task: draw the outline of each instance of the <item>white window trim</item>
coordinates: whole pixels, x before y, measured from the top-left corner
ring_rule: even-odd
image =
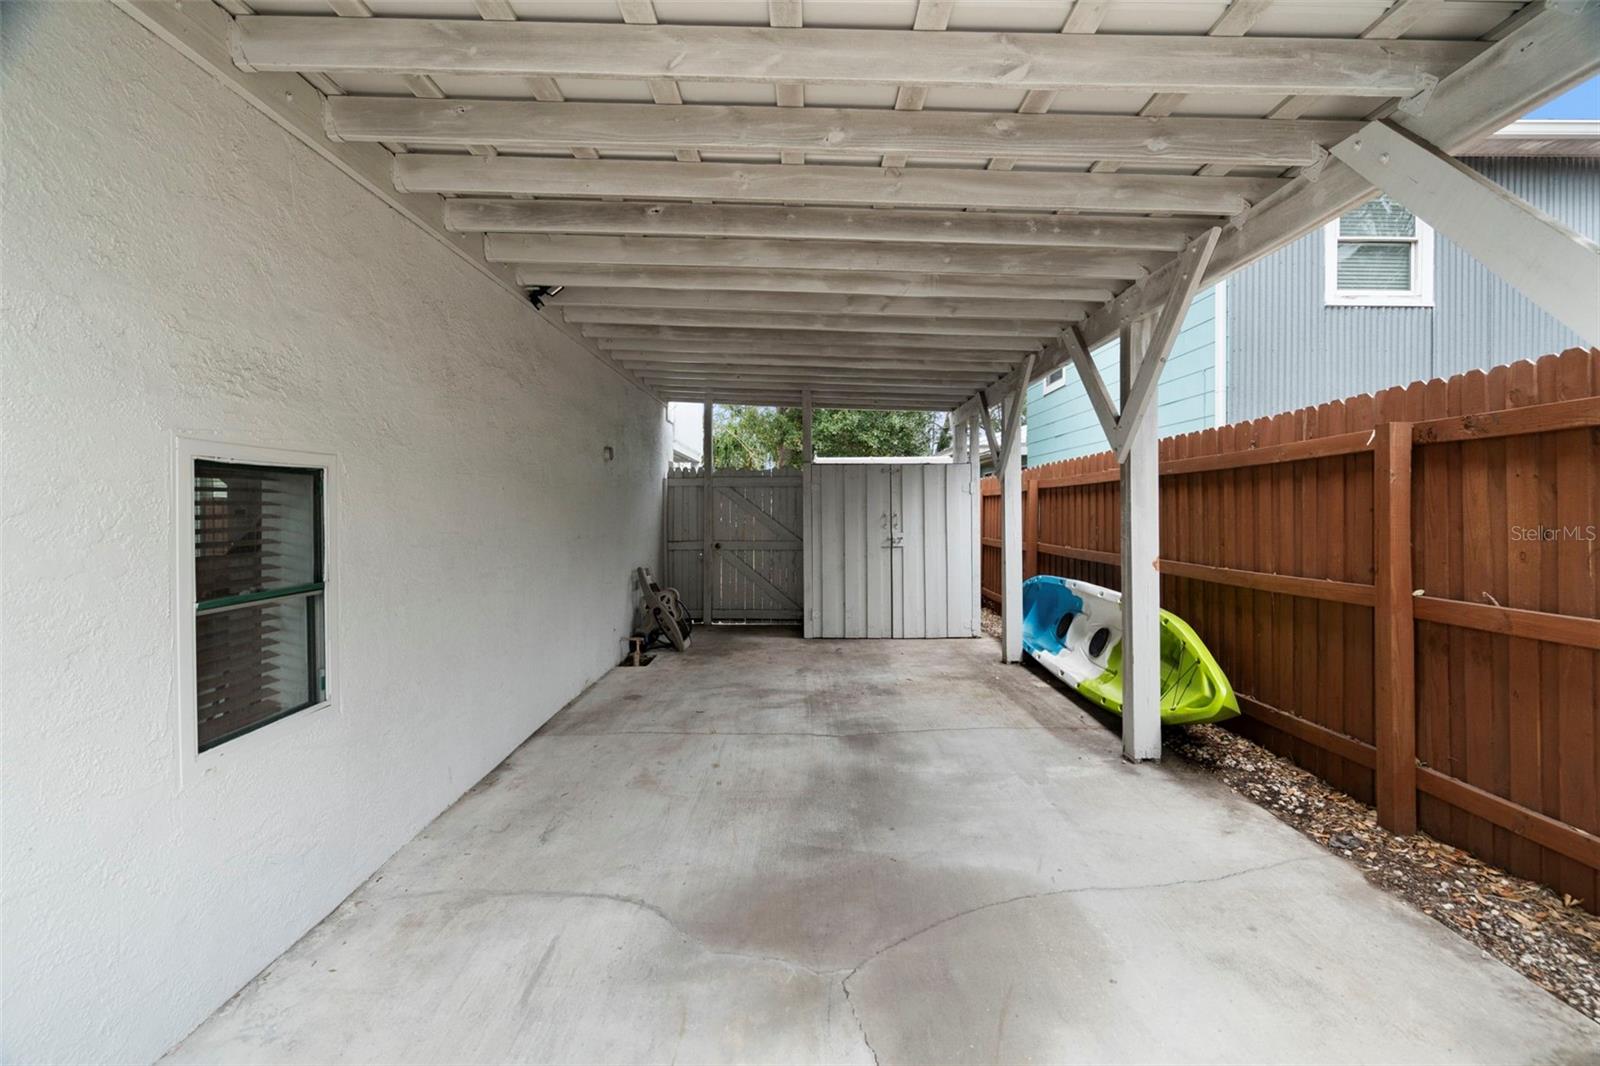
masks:
[[[1063,387],[1066,382],[1066,368],[1063,366],[1049,372],[1043,380],[1042,395],[1051,393]],[[1055,381],[1050,380],[1054,375]]]
[[[1435,241],[1433,228],[1414,214],[1416,229],[1415,241],[1409,241],[1414,249],[1412,264],[1412,287],[1408,290],[1365,290],[1339,289],[1337,282],[1337,254],[1340,241],[1339,219],[1335,219],[1324,227],[1324,261],[1325,305],[1330,306],[1360,306],[1435,307],[1434,282]],[[1379,242],[1383,238],[1358,238],[1363,242]]]
[[[338,594],[336,538],[336,455],[240,444],[178,435],[176,439],[176,499],[177,589],[175,612],[177,623],[177,699],[178,783],[179,790],[225,761],[255,758],[303,738],[304,734],[338,713]],[[323,604],[325,699],[200,753],[197,718],[194,469],[196,460],[321,469],[323,476]]]

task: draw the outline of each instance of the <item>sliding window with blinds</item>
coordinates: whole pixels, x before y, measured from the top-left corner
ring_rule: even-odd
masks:
[[[194,463],[195,699],[198,749],[203,751],[326,699],[324,472],[320,469],[269,466],[198,459]]]
[[[1349,212],[1326,228],[1326,291],[1328,305],[1385,306],[1433,306],[1432,268],[1433,233],[1429,227],[1400,204],[1381,196]]]

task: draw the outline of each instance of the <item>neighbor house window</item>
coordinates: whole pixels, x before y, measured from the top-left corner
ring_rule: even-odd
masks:
[[[1325,265],[1326,303],[1332,305],[1376,306],[1433,306],[1433,229],[1397,203],[1383,196],[1349,212],[1327,227]]]
[[[1044,379],[1042,394],[1047,394],[1063,386],[1065,382],[1065,368],[1061,367],[1051,371]]]
[[[193,716],[197,751],[204,751],[327,700],[325,468],[193,458],[192,463],[193,623]]]

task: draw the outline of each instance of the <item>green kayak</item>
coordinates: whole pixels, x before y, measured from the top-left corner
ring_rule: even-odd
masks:
[[[1120,592],[1072,579],[1041,575],[1024,582],[1023,647],[1036,661],[1094,703],[1115,714],[1122,712],[1122,628]],[[1169,725],[1220,721],[1240,715],[1237,699],[1225,674],[1193,629],[1181,619],[1167,611],[1161,611],[1161,720]]]

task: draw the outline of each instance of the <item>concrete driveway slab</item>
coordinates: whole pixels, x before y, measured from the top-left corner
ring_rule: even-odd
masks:
[[[991,640],[804,642],[786,630],[700,629],[688,656],[663,653],[650,668],[615,670],[549,723],[168,1057],[171,1062],[1468,1062],[1591,1063],[1600,1058],[1600,1027],[1362,879],[1357,871],[1220,785],[1174,765],[1126,765],[1116,736],[1036,672],[998,664]]]

